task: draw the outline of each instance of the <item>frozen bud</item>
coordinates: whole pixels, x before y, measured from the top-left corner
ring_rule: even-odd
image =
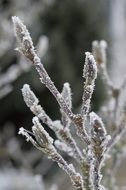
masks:
[[[62,93],[61,93],[69,108],[71,109],[72,105],[72,103],[71,98],[72,100],[71,95],[71,89],[69,83],[64,83],[64,84],[63,88]]]
[[[22,22],[17,16],[13,16],[12,19],[14,26],[14,31],[17,38],[20,43],[22,43],[24,36],[25,35],[27,34],[28,36],[28,32],[26,28],[26,27]]]
[[[106,41],[102,40],[100,42],[96,41],[93,41],[92,44],[92,52],[97,63],[98,64],[106,64],[106,51],[107,45]]]
[[[64,83],[63,88],[61,94],[65,101],[69,109],[71,110],[72,106],[72,102],[71,89],[69,83]],[[62,120],[61,118],[63,126],[67,128],[69,128],[71,122],[67,115],[67,113],[66,115],[62,109],[60,109],[62,117]]]
[[[94,81],[97,77],[97,66],[94,58],[92,54],[88,52],[84,53],[86,54],[85,63],[83,71],[83,77],[90,82]]]
[[[97,136],[97,138],[101,139],[101,140],[105,137],[107,133],[103,123],[101,119],[96,113],[92,112],[91,112],[89,116],[90,116],[90,123],[92,127],[92,130],[93,136]]]
[[[43,148],[49,145],[49,144],[53,144],[53,140],[45,130],[39,121],[38,117],[34,117],[32,121],[33,121],[34,126],[32,128],[33,133],[35,136],[37,143]]]
[[[14,31],[17,39],[20,45],[19,49],[16,50],[18,50],[22,53],[28,58],[31,60],[33,60],[33,58],[35,54],[33,43],[30,35],[26,27],[23,23],[18,17],[14,16],[13,15],[12,19],[14,27]]]
[[[31,90],[29,85],[27,84],[25,84],[22,89],[22,94],[25,102],[28,107],[30,108],[35,105],[37,105],[39,101],[35,95]]]

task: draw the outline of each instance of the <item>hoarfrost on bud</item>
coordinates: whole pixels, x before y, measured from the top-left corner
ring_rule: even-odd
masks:
[[[32,91],[31,90],[29,85],[28,84],[24,84],[23,88],[22,89],[22,94],[25,102],[27,106],[31,108],[33,105],[37,105],[39,101]]]
[[[69,83],[64,83],[63,88],[61,94],[67,105],[70,110],[71,110],[72,106],[72,103],[71,90]],[[62,116],[61,120],[64,127],[65,128],[67,128],[68,129],[70,125],[71,122],[69,118],[65,112],[61,109],[60,110]]]
[[[25,25],[24,26],[22,22],[17,16],[13,16],[12,19],[14,26],[14,31],[16,36],[20,43],[22,43],[23,39],[24,32],[26,34],[28,32]]]
[[[84,53],[86,54],[85,63],[83,71],[83,77],[87,80],[91,81],[92,83],[92,79],[94,81],[97,77],[97,66],[94,58],[92,54],[88,52]]]
[[[35,135],[38,142],[41,141],[43,145],[44,143],[47,144],[45,143],[52,144],[53,144],[53,140],[50,136],[45,130],[39,121],[38,117],[34,117],[32,121],[34,125],[32,128],[34,135]]]
[[[32,39],[26,27],[23,23],[18,17],[14,16],[13,15],[12,19],[14,27],[14,31],[18,41],[19,41],[20,47],[18,48],[19,52],[20,52],[26,56],[26,57],[32,61],[33,61],[34,55],[35,57],[35,52],[33,44]]]
[[[89,115],[90,119],[90,123],[92,127],[93,125],[96,129],[97,128],[98,133],[101,133],[102,136],[107,134],[107,133],[102,120],[95,112],[91,112]]]
[[[24,39],[30,39],[30,40],[33,46],[32,40],[28,31],[26,27],[23,23],[17,16],[13,16],[12,19],[14,25],[14,29],[15,35],[16,35],[18,40],[19,40],[20,43],[22,43]]]
[[[62,93],[61,93],[67,104],[70,109],[71,109],[72,105],[71,91],[70,84],[68,83],[64,83]]]
[[[23,23],[17,16],[13,16],[12,19],[14,26],[14,31],[16,36],[20,43],[21,43],[27,39],[30,40],[32,47],[33,45],[33,43],[29,33],[26,27]]]

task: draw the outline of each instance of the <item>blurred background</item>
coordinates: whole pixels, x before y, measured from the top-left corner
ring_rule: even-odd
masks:
[[[108,44],[107,55],[108,56],[107,63],[108,71],[115,84],[119,85],[125,75],[126,63],[125,65],[126,55],[126,0],[76,0],[0,0],[0,190],[15,190],[19,189],[34,190],[45,189],[44,184],[45,182],[46,189],[56,189],[55,183],[57,183],[61,190],[67,188],[67,182],[63,185],[67,178],[54,164],[38,151],[35,149],[21,137],[17,135],[18,129],[22,126],[30,130],[32,125],[32,114],[26,106],[21,93],[21,89],[25,83],[29,84],[39,99],[41,104],[53,120],[60,118],[59,108],[55,99],[45,87],[40,82],[38,75],[30,62],[14,50],[17,46],[11,19],[13,15],[19,16],[24,22],[30,31],[35,47],[45,67],[60,92],[64,82],[69,82],[72,88],[73,100],[73,111],[76,112],[79,110],[82,101],[83,83],[82,73],[86,51],[91,51],[91,45],[93,40],[106,40]],[[94,111],[98,111],[102,103],[105,99],[104,87],[101,80],[98,77],[91,107]],[[47,129],[51,135],[55,137],[53,133]],[[43,175],[44,183],[41,177]],[[120,183],[123,183],[123,178]]]

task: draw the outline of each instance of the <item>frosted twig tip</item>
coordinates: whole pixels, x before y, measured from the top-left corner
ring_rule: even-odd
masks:
[[[17,39],[20,45],[20,48],[19,46],[18,51],[25,55],[26,57],[32,61],[33,61],[34,55],[35,57],[35,52],[33,44],[32,39],[26,27],[23,23],[18,17],[14,16],[13,15],[12,19],[14,27],[14,31]]]
[[[97,77],[97,67],[94,57],[91,53],[87,52],[84,54],[86,55],[84,68],[83,72],[83,76],[84,78],[89,80],[90,81],[94,81]]]
[[[35,95],[31,90],[29,85],[28,84],[24,84],[23,88],[20,90],[22,90],[22,94],[25,102],[28,107],[30,107],[34,105],[37,105],[39,101]]]
[[[98,133],[102,136],[101,137],[106,135],[107,133],[107,132],[104,125],[102,120],[95,112],[91,112],[89,115],[90,117],[90,123],[93,127],[94,125],[94,130],[97,131],[97,135]]]

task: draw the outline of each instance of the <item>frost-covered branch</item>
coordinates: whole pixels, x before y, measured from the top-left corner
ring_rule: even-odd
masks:
[[[16,49],[27,57],[30,61],[31,60],[34,65],[36,69],[39,74],[41,82],[49,89],[56,99],[60,106],[60,107],[64,113],[68,116],[75,125],[78,132],[78,135],[87,143],[89,143],[89,138],[85,130],[84,129],[81,116],[73,114],[71,110],[68,106],[62,95],[59,92],[50,78],[39,58],[36,53],[34,48],[32,40],[28,31],[26,27],[18,17],[14,16],[12,18],[14,26],[14,30],[18,41],[19,41],[20,47]],[[81,134],[80,132],[81,129]]]
[[[82,162],[83,160],[83,156],[76,143],[70,132],[69,128],[64,127],[60,122],[61,121],[52,121],[52,120],[46,113],[42,107],[38,104],[39,102],[39,100],[38,99],[30,88],[29,85],[25,84],[22,89],[22,93],[24,98],[24,100],[26,104],[35,115],[45,124],[56,133],[56,135],[60,141],[56,141],[56,146],[60,145],[61,150],[65,151],[66,152],[71,156],[75,158],[78,162]],[[65,147],[66,146],[61,146],[61,144],[63,145],[65,142],[67,146],[66,149],[64,149]]]
[[[33,125],[32,129],[33,133],[29,132],[23,128],[20,128],[19,134],[21,134],[26,137],[26,140],[31,142],[35,147],[46,154],[47,154],[48,158],[49,158],[56,162],[59,166],[62,169],[68,174],[71,180],[74,187],[78,189],[83,190],[83,182],[80,174],[76,172],[72,164],[67,164],[67,163],[59,153],[58,153],[53,145],[53,140],[45,130],[40,123],[37,117],[34,117],[33,120]]]
[[[98,42],[97,41],[93,42],[93,55],[88,52],[86,54],[85,63],[83,71],[84,83],[84,88],[83,92],[82,101],[81,113],[75,114],[72,111],[72,100],[71,91],[69,83],[65,83],[63,86],[62,92],[60,93],[49,76],[38,56],[33,45],[32,39],[26,27],[18,17],[12,17],[15,33],[20,46],[20,47],[16,49],[20,52],[32,62],[36,69],[39,75],[41,81],[50,91],[53,95],[57,101],[60,107],[61,116],[61,120],[53,121],[41,106],[38,99],[30,88],[29,85],[25,84],[22,89],[23,98],[26,104],[30,109],[36,117],[33,119],[33,123],[32,132],[26,130],[22,128],[20,129],[19,133],[26,136],[26,140],[30,141],[35,147],[46,154],[50,158],[58,164],[69,176],[75,188],[82,190],[101,190],[105,189],[101,182],[102,179],[101,170],[107,154],[124,132],[125,130],[126,121],[125,114],[122,114],[120,122],[116,122],[120,117],[120,113],[125,113],[124,104],[121,108],[121,111],[117,114],[116,108],[120,109],[119,108],[119,100],[121,91],[119,88],[115,88],[108,75],[106,65],[106,44],[104,41]],[[109,124],[110,128],[105,126],[102,119],[95,113],[90,111],[90,107],[92,95],[94,90],[95,82],[97,75],[97,66],[99,72],[101,75],[103,80],[106,85],[109,92],[112,92],[110,97],[114,99],[115,103],[112,107],[111,112],[114,117],[111,120],[111,116],[108,115],[107,120]],[[75,171],[73,165],[67,163],[60,154],[56,150],[55,146],[59,149],[65,152],[70,156],[74,158],[78,163],[80,167],[81,171],[81,175]],[[75,126],[77,133],[81,140],[85,142],[85,146],[81,149],[76,143],[76,139],[72,136],[70,128],[71,122],[73,122]],[[43,124],[46,124],[49,128],[55,132],[57,139],[53,144],[53,140],[40,123],[39,120],[41,120]],[[112,138],[109,136],[107,130],[112,134]],[[112,128],[116,126],[116,130]],[[110,110],[107,107],[106,110]]]

